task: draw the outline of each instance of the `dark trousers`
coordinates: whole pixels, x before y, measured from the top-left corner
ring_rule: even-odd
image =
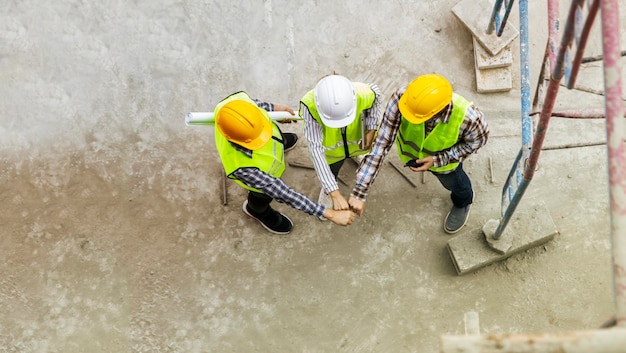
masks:
[[[329,165],[330,168],[335,178],[336,179],[342,166],[344,163],[345,159],[342,160]]]
[[[456,207],[462,208],[472,203],[473,199],[473,191],[470,179],[464,171],[461,162],[456,169],[450,173],[445,174],[432,172],[444,187],[451,192],[451,200]]]
[[[257,215],[261,216],[269,212],[271,206],[269,206],[273,199],[269,196],[263,193],[253,192],[255,191],[249,191],[247,201],[248,199],[248,207],[250,211]]]

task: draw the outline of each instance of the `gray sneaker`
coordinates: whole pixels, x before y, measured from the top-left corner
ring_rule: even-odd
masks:
[[[452,234],[457,232],[466,224],[471,208],[471,204],[461,208],[453,206],[450,211],[446,217],[444,225],[444,229],[447,233]]]

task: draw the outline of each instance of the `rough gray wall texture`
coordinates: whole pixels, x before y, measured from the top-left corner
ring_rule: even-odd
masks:
[[[0,9],[0,197],[2,201],[0,246],[0,350],[8,352],[436,352],[439,334],[463,332],[463,313],[472,310],[479,312],[483,332],[527,332],[595,328],[613,313],[604,147],[546,152],[527,201],[545,200],[562,235],[547,245],[463,277],[457,277],[444,249],[448,238],[440,225],[450,206],[448,196],[432,176],[412,176],[419,187],[413,190],[392,168],[384,168],[369,197],[365,215],[348,228],[336,227],[277,204],[297,225],[289,237],[272,237],[240,212],[245,193],[230,182],[228,206],[222,205],[219,166],[210,127],[184,127],[184,115],[190,111],[210,111],[222,97],[241,89],[256,97],[297,107],[298,99],[322,76],[334,70],[355,80],[378,83],[386,97],[420,73],[437,72],[449,77],[456,90],[489,112],[493,138],[481,153],[466,163],[478,194],[468,228],[477,228],[498,214],[500,189],[519,146],[519,73],[515,73],[513,91],[483,96],[475,92],[471,36],[450,11],[457,1],[169,1],[10,1]],[[554,125],[545,143],[559,144],[582,141],[603,141],[602,121]],[[535,83],[546,39],[545,3],[531,5],[531,82]],[[320,190],[313,172],[290,168],[284,180],[313,198]],[[601,90],[601,65],[589,65],[581,75],[582,83]],[[561,101],[557,106],[602,105],[602,98],[588,96]],[[308,162],[305,140],[287,158]],[[341,177],[352,182],[354,166],[346,164]],[[590,44],[589,55],[600,54],[597,36]],[[292,124],[284,129],[301,133],[301,124]],[[494,175],[488,174],[489,157],[493,159]]]

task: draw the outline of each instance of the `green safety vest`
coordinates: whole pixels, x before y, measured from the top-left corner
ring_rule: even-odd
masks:
[[[353,82],[356,92],[357,101],[356,104],[356,117],[353,122],[344,128],[331,128],[324,125],[314,103],[314,90],[309,91],[301,100],[301,103],[307,106],[311,115],[322,127],[322,144],[325,150],[325,156],[328,164],[332,164],[346,158],[364,154],[369,151],[362,149],[360,143],[365,137],[363,133],[365,129],[361,115],[364,110],[371,108],[376,97],[374,91],[366,84],[357,82]],[[345,128],[345,140],[342,132]]]
[[[453,109],[448,123],[438,123],[425,139],[425,123],[416,124],[410,123],[406,118],[402,117],[398,135],[396,141],[396,145],[400,159],[404,164],[413,159],[421,159],[425,157],[447,149],[451,147],[457,143],[460,132],[460,127],[465,117],[467,108],[473,104],[464,98],[458,95],[453,93],[452,101],[453,103]],[[456,162],[439,167],[432,167],[428,169],[435,172],[450,171],[456,169],[460,163]]]
[[[240,185],[246,189],[262,193],[262,191],[248,186],[232,175],[237,169],[247,167],[256,168],[271,175],[272,177],[280,178],[285,170],[284,149],[282,133],[276,124],[272,122],[267,112],[263,109],[259,108],[267,119],[271,122],[273,130],[273,135],[269,142],[259,149],[252,151],[252,158],[238,150],[215,128],[215,139],[216,147],[221,159],[226,175]],[[244,92],[239,92],[230,96],[218,103],[214,110],[214,116],[218,115],[220,109],[227,103],[233,100],[244,100],[256,105],[256,103]]]

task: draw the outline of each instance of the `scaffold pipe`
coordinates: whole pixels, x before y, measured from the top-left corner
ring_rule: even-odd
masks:
[[[622,92],[620,57],[620,33],[618,0],[606,0],[601,2],[602,32],[602,38],[604,58],[604,76],[608,159],[609,169],[609,179],[611,214],[611,232],[614,279],[614,293],[616,305],[616,321],[618,327],[626,327],[626,216],[626,155],[626,147],[624,141],[625,134],[624,130]]]
[[[440,352],[445,353],[472,352],[505,353],[511,352],[522,353],[551,353],[555,352],[566,353],[587,353],[592,352],[615,353],[623,353],[626,346],[626,330],[622,328],[612,328],[595,330],[551,333],[525,334],[494,334],[472,335],[442,335],[440,343]]]

